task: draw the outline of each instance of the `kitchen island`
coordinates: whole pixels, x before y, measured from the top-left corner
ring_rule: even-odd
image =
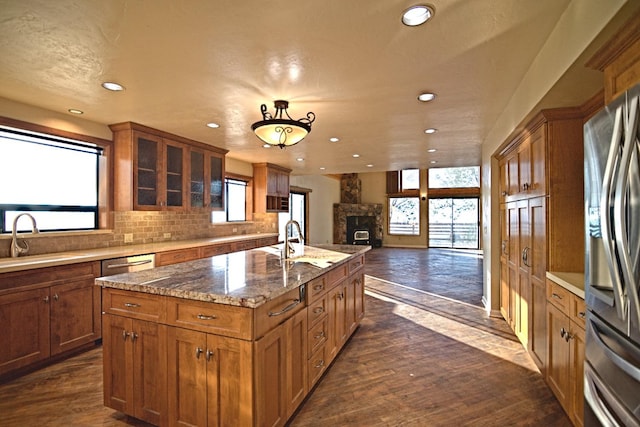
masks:
[[[156,425],[249,426],[284,425],[317,382],[357,327],[364,314],[364,255],[370,247],[332,245],[317,247],[295,245],[294,258],[281,259],[281,246],[270,246],[238,252],[132,273],[100,278],[95,281],[102,289],[104,368],[104,402],[106,406]]]

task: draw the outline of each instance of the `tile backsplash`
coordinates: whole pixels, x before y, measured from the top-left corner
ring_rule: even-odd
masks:
[[[210,223],[210,214],[206,212],[134,211],[126,212],[114,212],[113,229],[87,232],[51,233],[48,237],[46,231],[34,236],[29,233],[20,233],[28,241],[31,255],[77,250],[169,241],[173,241],[230,236],[258,233],[278,233],[278,215],[273,213],[261,214],[254,214],[254,221],[214,224]],[[4,236],[0,241],[0,258],[10,256],[10,247],[11,239]]]

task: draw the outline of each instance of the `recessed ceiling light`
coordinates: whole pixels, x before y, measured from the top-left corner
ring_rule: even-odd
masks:
[[[429,128],[424,131],[427,134],[433,134],[437,132],[437,129],[433,128]]]
[[[328,140],[331,142],[338,142],[339,140],[340,139],[336,137],[332,137]]]
[[[101,86],[108,90],[113,91],[123,91],[124,89],[125,88],[121,85],[117,83],[113,82],[104,82]]]
[[[269,144],[264,143],[262,147],[265,148],[270,148],[273,147]]]
[[[304,160],[304,158],[300,158],[302,157],[295,159],[299,162],[305,161]]]
[[[80,115],[83,114],[83,111],[76,109],[68,109],[68,112],[72,114]]]
[[[208,123],[205,125],[207,126],[214,129],[219,128],[220,126],[219,124],[212,122]]]
[[[373,167],[375,165],[371,164],[367,164],[366,166],[369,168]]]
[[[433,6],[427,5],[414,5],[405,10],[402,15],[402,23],[408,26],[417,26],[423,24],[433,16],[435,11]]]
[[[360,156],[359,154],[353,154],[352,157],[357,158],[361,157]]]
[[[326,168],[325,167],[321,167],[318,169],[322,170],[326,170]]]
[[[436,164],[438,162],[434,160],[433,160],[429,162],[432,164]]]
[[[433,93],[423,93],[418,96],[418,100],[424,102],[428,102],[434,100],[436,97],[437,96]]]
[[[432,153],[436,152],[438,150],[431,148],[433,149],[428,149],[427,152]]]

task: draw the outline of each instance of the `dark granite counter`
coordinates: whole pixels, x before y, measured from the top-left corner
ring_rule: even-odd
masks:
[[[120,274],[96,279],[96,285],[104,287],[203,301],[254,308],[308,282],[338,266],[368,251],[370,246],[336,245],[322,245],[322,248],[294,244],[295,250],[294,257],[286,260],[280,258],[281,245],[277,245],[237,252],[136,272]]]

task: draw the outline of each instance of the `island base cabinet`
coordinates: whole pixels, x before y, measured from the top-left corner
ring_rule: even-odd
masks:
[[[156,425],[166,425],[166,373],[167,369],[166,352],[166,326],[161,324],[105,314],[103,318],[104,326],[103,342],[104,392],[104,405]]]
[[[253,417],[252,358],[251,342],[181,328],[169,327],[167,331],[168,357],[168,393],[171,398],[168,403],[169,426],[251,426]]]
[[[255,379],[256,387],[256,426],[283,426],[296,409],[303,401],[309,391],[307,364],[307,310],[301,310],[290,318],[279,327],[272,330],[255,343],[256,365]]]

